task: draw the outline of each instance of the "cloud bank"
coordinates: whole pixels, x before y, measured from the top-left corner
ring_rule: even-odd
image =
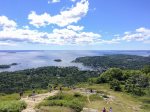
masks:
[[[21,28],[17,28],[17,26],[15,22],[11,20],[10,21],[7,17],[3,17],[3,18],[7,18],[8,19],[6,19],[8,23],[2,22],[4,21],[0,19],[1,20],[0,23],[4,23],[2,24],[1,24],[0,37],[0,41],[6,41],[23,42],[37,43],[44,44],[48,44],[65,45],[76,44],[93,43],[98,40],[101,36],[102,35],[91,32],[87,32],[81,31],[85,28],[82,26],[78,26],[70,25],[65,28],[55,29],[50,33],[46,32],[42,32],[37,30],[32,30],[26,27]],[[8,26],[10,27],[11,25],[11,28],[7,28]],[[5,19],[4,20],[5,22]]]
[[[53,16],[47,13],[46,12],[40,15],[39,15],[34,11],[32,11],[28,16],[29,21],[30,19],[30,24],[38,28],[42,26],[46,26],[52,24],[59,25],[57,26],[63,27],[69,25],[73,23],[77,23],[80,19],[86,15],[89,9],[89,4],[88,0],[82,0],[79,2],[77,2],[76,6],[69,9],[70,10],[61,11],[60,14],[56,15]]]
[[[149,29],[142,27],[137,29],[133,32],[126,32],[122,39],[123,40],[132,41],[136,40],[134,41],[142,41],[146,43],[150,41],[150,29]]]
[[[121,34],[114,35],[112,39],[111,40],[107,40],[103,39],[101,34],[92,32],[86,32],[84,31],[85,27],[84,26],[76,25],[77,24],[79,20],[86,16],[89,10],[89,4],[88,0],[82,0],[78,2],[77,1],[76,5],[66,10],[62,11],[60,11],[60,13],[56,15],[52,15],[46,12],[40,15],[39,15],[34,11],[31,12],[28,16],[29,24],[35,27],[32,30],[28,25],[20,27],[18,27],[18,25],[15,21],[10,19],[6,16],[0,16],[0,46],[15,46],[17,42],[36,43],[40,44],[57,45],[69,45],[98,44],[114,44],[119,43],[123,41],[127,42],[128,41],[137,41],[146,43],[150,43],[150,29],[142,27],[137,29],[134,31],[126,32],[121,36],[120,37]],[[44,32],[39,30],[38,28],[50,26],[51,25],[57,25],[57,29],[55,26],[51,32]],[[51,2],[59,2],[59,0],[51,0]]]

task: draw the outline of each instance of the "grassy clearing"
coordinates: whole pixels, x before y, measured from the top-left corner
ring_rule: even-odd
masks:
[[[89,100],[92,101],[100,101],[104,99],[98,94],[93,94],[89,96]]]
[[[22,111],[25,107],[26,109],[26,105],[27,106],[25,102],[21,101],[19,101],[20,97],[19,98],[19,94],[13,93],[15,94],[5,94],[1,93],[0,96],[0,112],[21,112],[21,109]]]
[[[2,101],[15,100],[20,100],[20,98],[19,93],[15,93],[11,94],[0,93],[0,103]],[[37,89],[35,90],[36,94],[38,94],[47,93],[48,91],[49,90],[41,89]],[[25,91],[24,93],[24,97],[28,96],[32,94],[32,92],[30,89],[29,91]]]
[[[43,106],[56,106],[67,107],[74,110],[76,112],[80,112],[83,108],[87,99],[86,97],[78,93],[74,93],[74,94],[68,92],[65,92],[61,93],[56,94],[58,95],[52,96],[48,98],[42,102],[37,106],[39,108]]]
[[[18,100],[20,99],[19,94],[13,93],[15,94],[8,94],[0,93],[0,102],[5,101]]]
[[[91,85],[84,83],[86,84],[81,84],[77,85],[78,88],[82,88],[89,89],[97,90],[97,93],[95,94],[87,95],[86,97],[86,94],[81,95],[80,93],[75,93],[78,91],[67,89],[69,88],[63,88],[63,92],[58,94],[54,96],[52,96],[46,99],[38,105],[36,106],[41,110],[38,112],[79,112],[81,111],[83,107],[97,109],[100,111],[104,108],[105,106],[108,111],[111,106],[113,109],[113,111],[118,112],[149,112],[150,110],[150,98],[149,96],[137,97],[131,95],[124,92],[116,92],[110,89],[109,85],[107,84],[95,84]],[[0,112],[21,112],[19,111],[25,107],[25,104],[19,101],[19,94],[12,94],[8,95],[4,94],[0,94]],[[45,93],[48,91],[46,90],[41,90],[37,91],[36,89],[36,93]],[[32,91],[27,91],[26,93],[25,91],[25,96],[31,95]],[[4,109],[10,110],[8,111],[4,111]],[[88,100],[89,97],[90,103]],[[3,100],[4,102],[4,103],[2,102]]]
[[[91,85],[85,84],[81,84],[76,87],[79,87],[89,89],[97,90],[99,94],[104,94],[104,96],[108,96],[110,98],[106,99],[104,97],[102,101],[101,98],[97,95],[93,95],[88,98],[92,101],[91,102],[86,104],[86,107],[89,108],[94,108],[99,110],[100,111],[105,107],[106,107],[108,111],[111,106],[113,109],[113,111],[118,112],[149,112],[150,110],[150,98],[148,96],[142,97],[136,97],[126,93],[122,92],[116,92],[110,89],[109,90],[109,85],[105,84],[97,84]]]
[[[12,100],[14,101],[6,101],[0,102],[0,112],[21,112],[21,110],[25,109],[27,105],[26,104],[26,103],[22,101],[18,101]]]
[[[27,106],[25,102],[21,101],[20,102],[20,98],[19,93],[15,93],[11,94],[0,93],[0,112],[21,112],[22,109],[26,108],[26,106]],[[35,89],[36,94],[38,94],[47,93],[48,91],[49,90],[39,89]],[[23,97],[29,96],[33,93],[32,92],[30,89],[29,91],[25,91]]]
[[[26,108],[27,104],[26,106],[25,102],[21,101],[19,101],[20,99],[20,97],[18,93],[8,94],[0,93],[0,112],[21,112],[21,110],[24,110],[22,109]],[[46,90],[36,89],[38,90],[35,90],[37,94],[45,93],[48,91]],[[28,96],[28,95],[32,94],[32,93],[31,89],[30,91],[26,91],[24,95],[24,97]]]
[[[141,108],[147,111],[150,111],[150,96],[145,96],[147,97],[141,97],[140,100],[142,103],[142,104]]]

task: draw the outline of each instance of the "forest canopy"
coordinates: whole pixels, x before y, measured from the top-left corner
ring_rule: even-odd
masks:
[[[93,67],[91,68],[104,69],[112,68],[114,67],[124,69],[140,69],[144,67],[146,65],[150,65],[150,56],[148,57],[139,56],[135,55],[130,55],[118,54],[114,54],[116,55],[112,55],[96,56],[89,56],[76,58],[73,62],[80,63],[84,64],[82,65]]]
[[[61,84],[65,86],[71,86],[78,83],[79,82],[85,82],[89,79],[87,78],[96,77],[100,75],[95,71],[81,71],[76,67],[57,67],[51,66],[49,67],[42,67],[34,69],[30,69],[13,72],[4,72],[0,73],[0,92],[9,93],[18,92],[22,90],[27,90],[35,88],[39,88],[46,89],[49,84]]]

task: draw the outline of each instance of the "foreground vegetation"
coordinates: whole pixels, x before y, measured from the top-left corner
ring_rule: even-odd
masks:
[[[27,106],[25,102],[21,101],[19,101],[20,98],[18,94],[14,93],[15,94],[0,94],[0,112],[22,112],[20,111],[26,108],[26,106]]]
[[[112,96],[112,99],[109,101],[112,102],[111,107],[116,108],[113,110],[119,111],[123,109],[124,111],[130,112],[130,111],[132,112],[131,109],[127,109],[130,108],[135,108],[133,109],[134,111],[145,112],[149,112],[150,110],[150,66],[145,66],[143,69],[139,70],[122,70],[118,68],[112,68],[106,71],[96,78],[91,78],[90,77],[89,82],[90,85],[79,86],[81,87],[93,89],[99,91],[100,93],[104,93],[109,96]],[[93,103],[92,107],[93,107],[98,103]],[[108,107],[104,102],[102,102],[100,103],[107,106]],[[105,85],[104,87],[102,86],[102,87],[99,85]],[[115,99],[119,101],[114,102]],[[122,109],[120,109],[120,106],[122,106]],[[116,106],[118,105],[119,107]],[[119,103],[120,101],[120,105]],[[132,106],[133,105],[135,106]]]
[[[125,93],[126,92],[121,92],[115,91],[111,89],[110,90],[110,85],[106,83],[107,84],[92,84],[84,83],[82,84],[78,84],[77,87],[80,88],[84,88],[89,90],[92,89],[97,91],[95,95],[90,95],[90,103],[86,103],[85,107],[88,108],[98,109],[99,111],[100,112],[101,112],[104,107],[105,107],[108,111],[110,107],[112,107],[113,111],[114,112],[145,112],[149,112],[150,110],[150,97],[148,96],[137,96]]]
[[[56,94],[58,95],[52,96],[48,98],[42,102],[37,106],[39,108],[44,106],[48,106],[67,107],[70,109],[73,109],[71,110],[77,112],[81,112],[81,110],[82,110],[84,106],[86,101],[86,97],[82,95],[79,93],[74,93],[72,94],[68,92],[63,93],[61,91],[60,93]]]
[[[115,91],[111,89],[110,90],[110,86],[108,83],[102,84],[101,84],[81,83],[75,86],[76,89],[63,89],[62,93],[58,94],[55,96],[50,97],[45,100],[38,105],[37,104],[37,108],[41,111],[39,112],[60,112],[63,110],[66,112],[81,112],[78,110],[82,110],[84,108],[91,108],[100,111],[105,107],[108,111],[111,106],[114,112],[120,112],[118,111],[125,112],[135,112],[133,111],[140,112],[149,112],[150,110],[150,106],[149,101],[150,103],[150,98],[148,95],[140,96],[136,96],[125,92]],[[91,93],[90,91],[92,88],[93,92]]]
[[[120,112],[118,111],[125,112],[135,112],[133,111],[140,112],[149,112],[150,108],[150,97],[146,95],[142,96],[137,96],[130,94],[125,93],[127,92],[120,92],[110,89],[110,85],[106,83],[104,84],[97,84],[85,83],[81,83],[74,87],[78,89],[71,89],[63,88],[63,89],[62,93],[50,97],[46,99],[38,105],[37,106],[38,110],[39,108],[39,112],[78,112],[78,110],[82,110],[84,108],[89,108],[96,109],[101,112],[104,106],[108,111],[109,107],[112,107],[114,112]],[[16,100],[19,99],[19,95],[18,94],[14,94],[2,96],[2,93],[0,96],[0,104],[3,103],[2,101],[8,102],[3,105],[3,109],[5,107],[10,107],[6,109],[9,110],[12,108],[17,109],[15,108],[19,108],[16,106],[12,103],[9,102],[13,100],[17,101],[18,105],[21,105],[21,102]],[[85,91],[89,91],[92,89],[93,91],[96,90],[96,92],[90,93]],[[5,106],[10,104],[13,104],[13,107],[9,106]],[[10,111],[11,112],[19,112],[18,110],[16,111]],[[30,92],[27,92],[27,94],[30,94]],[[2,109],[0,111],[1,112],[3,112]],[[88,98],[89,96],[89,100],[88,102]],[[8,111],[4,111],[4,112],[8,112]],[[79,89],[80,87],[81,89],[81,90]],[[19,106],[22,107],[24,106]]]
[[[75,111],[70,108],[61,106],[42,106],[41,108],[40,106],[40,111],[38,112],[73,112]]]
[[[26,104],[26,103],[22,101],[18,101],[14,100],[15,101],[6,101],[0,102],[0,112],[20,112],[24,109],[25,109],[27,105]]]
[[[113,55],[108,56],[98,57],[94,57],[79,58],[79,60],[82,59],[87,63],[91,63],[90,67],[91,66],[98,67],[102,65],[104,71],[101,73],[98,71],[81,71],[75,67],[42,67],[34,69],[30,69],[13,72],[4,72],[0,73],[0,112],[19,112],[23,109],[26,108],[26,104],[20,100],[19,91],[25,91],[24,96],[32,96],[33,90],[37,93],[44,93],[57,87],[62,87],[61,92],[54,96],[49,97],[39,104],[38,103],[37,108],[42,112],[58,112],[62,111],[69,112],[80,112],[84,107],[98,109],[100,112],[104,106],[107,108],[112,107],[114,112],[131,112],[135,111],[140,112],[149,112],[150,110],[150,62],[149,57],[134,56],[124,55]],[[101,64],[99,64],[99,60],[103,60]],[[117,68],[109,68],[111,67],[119,67]],[[145,65],[148,65],[143,68],[141,68]]]
[[[122,70],[118,68],[112,68],[103,73],[97,78],[92,78],[88,80],[92,83],[98,83],[96,84],[104,83],[108,83],[110,86],[110,88],[116,91],[122,91],[127,92],[138,96],[149,95],[150,97],[150,66],[146,66],[144,69],[140,70]]]

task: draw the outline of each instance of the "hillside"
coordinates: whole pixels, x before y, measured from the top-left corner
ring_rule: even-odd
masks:
[[[88,78],[94,77],[98,76],[98,73],[93,71],[80,71],[78,68],[74,67],[57,67],[52,66],[48,67],[42,67],[34,69],[30,69],[13,72],[4,72],[0,73],[0,92],[6,93],[10,93],[17,92],[24,90],[30,90],[36,88],[40,88],[45,89],[47,88],[49,84],[55,84],[53,85],[61,84],[65,86],[71,86],[75,84],[80,82],[84,82],[88,80]]]
[[[119,112],[121,109],[121,112],[149,112],[150,108],[150,103],[149,105],[150,99],[150,92],[149,88],[150,84],[150,66],[146,66],[141,70],[122,70],[118,68],[113,68],[109,69],[101,74],[97,74],[96,71],[81,71],[74,67],[58,68],[60,67],[45,67],[14,72],[6,72],[0,74],[2,79],[0,80],[1,84],[0,105],[0,111],[5,112],[11,110],[10,112],[22,112],[20,111],[27,112],[37,110],[40,112],[93,112],[97,112],[101,111],[105,106],[108,111],[111,106],[114,112]],[[19,93],[14,93],[22,89],[24,90],[24,94],[20,101]],[[57,94],[53,94],[54,91],[61,91]],[[33,87],[36,94],[33,96]],[[10,93],[14,94],[4,94],[3,92]],[[74,85],[71,88],[70,85]]]
[[[98,68],[105,69],[114,67],[124,69],[140,69],[144,67],[142,66],[149,65],[150,63],[150,56],[148,57],[138,56],[134,55],[130,55],[116,54],[117,55],[112,55],[96,56],[89,56],[76,58],[73,62],[77,63],[81,63],[86,66],[89,66],[93,68]]]

